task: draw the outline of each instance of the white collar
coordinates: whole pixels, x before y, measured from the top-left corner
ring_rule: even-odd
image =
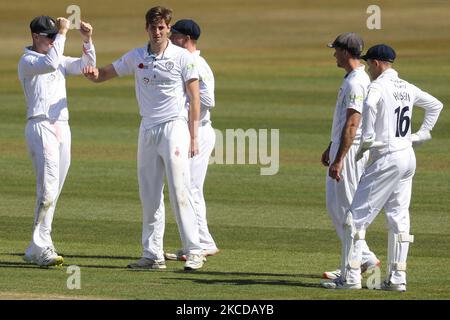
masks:
[[[177,47],[169,40],[168,39],[168,44],[167,46],[161,54],[155,58],[158,60],[163,58],[170,58],[174,52],[174,48]],[[153,55],[149,53],[149,43],[147,43],[147,44],[144,48],[145,52],[144,54],[144,58],[146,58],[151,56]]]
[[[45,54],[39,53],[33,50],[32,51],[32,46],[28,46],[30,47],[25,47],[24,49],[24,53],[26,54],[30,54],[38,56],[45,56]]]
[[[396,77],[398,76],[398,72],[394,69],[392,68],[390,68],[386,70],[380,75],[380,77],[384,76],[389,77]]]

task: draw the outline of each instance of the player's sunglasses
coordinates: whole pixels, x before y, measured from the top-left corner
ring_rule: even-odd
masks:
[[[57,33],[41,33],[43,32],[37,34],[44,36],[45,36],[50,39],[53,40],[56,38]]]

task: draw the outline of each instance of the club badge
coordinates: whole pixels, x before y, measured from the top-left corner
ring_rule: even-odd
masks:
[[[171,61],[167,61],[169,62],[166,62],[165,67],[167,70],[167,71],[171,71],[173,69],[174,65],[175,64]]]

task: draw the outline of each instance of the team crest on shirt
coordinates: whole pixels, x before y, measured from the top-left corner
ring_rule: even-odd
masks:
[[[167,61],[169,62],[166,62],[165,67],[167,70],[167,71],[171,71],[173,69],[174,65],[175,64],[171,61]]]
[[[48,75],[47,80],[47,81],[52,82],[50,81],[55,81],[56,77],[57,77],[55,73],[52,73]]]
[[[145,85],[149,85],[148,84],[150,80],[149,78],[145,77],[143,78],[143,82]]]

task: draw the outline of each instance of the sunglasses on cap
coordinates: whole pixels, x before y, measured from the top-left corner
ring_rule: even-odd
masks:
[[[53,40],[56,38],[57,34],[58,33],[44,33],[42,32],[37,34],[44,36],[45,36],[50,39]]]

